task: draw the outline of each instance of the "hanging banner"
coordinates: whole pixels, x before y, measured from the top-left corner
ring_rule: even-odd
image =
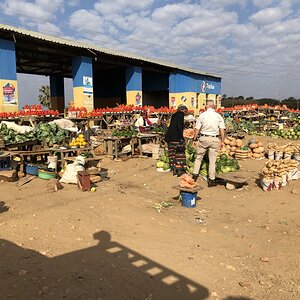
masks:
[[[15,96],[16,89],[14,85],[11,83],[7,82],[3,87],[3,104],[8,105],[17,105],[17,102]]]

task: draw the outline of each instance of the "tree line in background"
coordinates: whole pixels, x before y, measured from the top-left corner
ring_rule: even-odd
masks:
[[[236,105],[244,105],[253,104],[264,105],[266,104],[270,106],[281,105],[287,105],[288,108],[295,109],[299,109],[300,107],[300,99],[297,99],[293,97],[289,97],[289,98],[283,100],[279,100],[268,98],[254,99],[253,97],[249,97],[245,98],[243,96],[233,97],[228,97],[224,94],[222,97],[222,101],[221,103],[222,107],[232,107]]]

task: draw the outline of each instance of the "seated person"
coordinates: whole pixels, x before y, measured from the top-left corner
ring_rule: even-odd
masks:
[[[135,125],[134,126],[138,128],[141,127],[151,126],[152,124],[153,123],[149,120],[149,116],[147,111],[143,111],[142,113],[135,123]]]

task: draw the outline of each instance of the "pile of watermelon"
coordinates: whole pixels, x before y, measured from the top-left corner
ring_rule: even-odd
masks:
[[[228,155],[223,153],[217,158],[216,165],[216,170],[217,174],[223,173],[234,172],[238,171],[240,167],[237,160],[229,157]],[[188,168],[188,172],[192,174],[194,173],[194,165],[197,154],[196,155],[196,150],[192,145],[188,144],[186,148],[186,157]],[[201,165],[199,174],[202,176],[207,177],[209,164],[208,154],[206,154],[203,159]]]

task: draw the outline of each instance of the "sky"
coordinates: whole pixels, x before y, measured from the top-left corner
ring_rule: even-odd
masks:
[[[228,96],[252,96],[256,98],[266,97],[282,99],[289,97],[300,98],[300,0],[200,0],[196,1],[134,0],[102,0],[98,1],[76,0],[0,0],[0,23],[17,26],[51,35],[92,43],[107,48],[135,53],[147,57],[157,58],[202,71],[216,74],[222,76],[222,93]],[[49,81],[47,77],[19,75],[19,90],[21,101],[30,102],[36,101],[38,86]],[[66,80],[66,99],[72,99],[72,80]]]

